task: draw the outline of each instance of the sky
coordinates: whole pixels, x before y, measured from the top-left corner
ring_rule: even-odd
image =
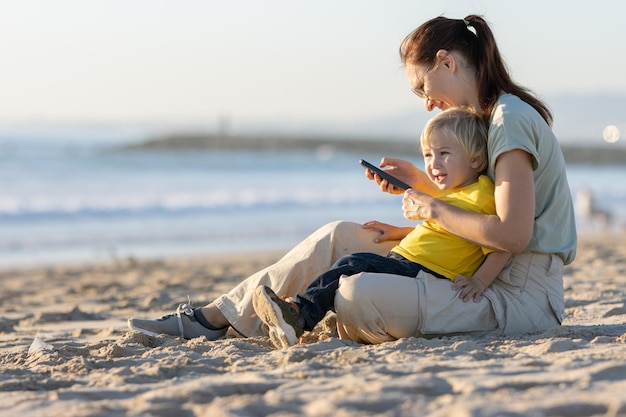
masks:
[[[150,0],[0,0],[0,125],[35,123],[124,125],[143,124],[241,128],[265,124],[296,128],[315,125],[354,124],[367,120],[393,117],[413,111],[426,114],[421,101],[411,93],[397,54],[400,41],[418,25],[439,14],[459,19],[469,14],[482,14],[490,24],[514,79],[543,96],[551,94],[626,93],[626,37],[623,30],[626,19],[626,3],[621,0],[532,0],[516,1],[318,0],[311,2],[292,0],[188,0],[172,1]]]

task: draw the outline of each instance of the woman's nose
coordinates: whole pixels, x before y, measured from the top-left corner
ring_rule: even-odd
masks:
[[[439,101],[433,100],[427,97],[424,100],[425,109],[430,112],[432,111],[436,108],[443,110],[442,103]]]
[[[427,111],[430,112],[435,109],[434,102],[427,97],[425,97],[424,100],[424,106]]]

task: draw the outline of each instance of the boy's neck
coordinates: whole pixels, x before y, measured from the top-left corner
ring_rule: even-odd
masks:
[[[475,177],[474,177],[463,184],[456,187],[449,189],[451,190],[455,190],[463,188],[475,183],[479,181],[478,180],[480,176],[480,174],[479,174]]]

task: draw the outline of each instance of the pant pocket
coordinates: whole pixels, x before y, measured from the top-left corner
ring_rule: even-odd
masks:
[[[565,315],[564,312],[564,299],[554,294],[548,294],[549,303],[553,313],[554,313],[556,319],[558,320],[559,324],[562,324]]]
[[[501,290],[517,298],[523,297],[522,296],[528,280],[530,259],[530,255],[524,254],[522,255],[515,255],[510,258],[506,265],[496,279],[497,283]]]

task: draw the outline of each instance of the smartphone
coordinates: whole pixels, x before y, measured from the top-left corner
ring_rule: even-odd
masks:
[[[406,190],[412,187],[400,180],[383,170],[362,159],[358,161],[362,166],[368,169],[377,175],[386,180],[393,185],[399,189]]]

